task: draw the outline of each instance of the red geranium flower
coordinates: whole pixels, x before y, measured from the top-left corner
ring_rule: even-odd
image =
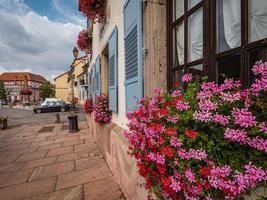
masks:
[[[199,171],[201,175],[206,177],[210,176],[211,172],[211,168],[210,167],[206,168],[208,167],[201,167]]]
[[[177,88],[181,85],[180,84],[179,82],[175,82],[174,85],[175,88]]]
[[[202,190],[203,189],[202,184],[198,181],[196,181],[196,185],[199,190]]]
[[[161,154],[163,154],[165,156],[170,158],[173,157],[173,156],[175,152],[175,150],[173,148],[169,147],[165,147],[161,149]]]
[[[176,136],[177,135],[177,131],[176,128],[167,128],[166,130],[166,134],[170,136]]]
[[[194,130],[188,130],[187,127],[185,133],[186,137],[196,139],[196,138],[198,134],[199,133]]]
[[[163,117],[169,115],[169,110],[167,109],[160,109],[159,114],[159,116]]]
[[[161,145],[165,143],[165,139],[163,137],[159,137],[158,140],[159,145]]]

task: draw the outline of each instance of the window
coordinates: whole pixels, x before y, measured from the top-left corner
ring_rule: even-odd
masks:
[[[203,0],[172,0],[173,15],[172,13],[173,18],[171,22],[172,40],[172,44],[173,50],[172,57],[173,57],[171,66],[173,73],[170,73],[175,81],[181,81],[182,72],[190,70],[194,75],[202,73],[203,51],[203,30],[204,25],[203,18]]]
[[[267,0],[174,0],[168,1],[169,19],[168,33],[169,38],[168,47],[169,57],[168,62],[170,78],[169,87],[176,81],[181,81],[181,76],[183,72],[192,72],[196,80],[200,80],[200,78],[203,74],[208,75],[210,79],[221,83],[226,78],[240,79],[246,87],[256,78],[251,75],[251,68],[256,61],[261,60],[267,60]]]

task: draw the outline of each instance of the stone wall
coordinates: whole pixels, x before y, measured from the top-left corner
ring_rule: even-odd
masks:
[[[93,135],[94,141],[98,144],[111,171],[121,188],[125,196],[129,200],[147,200],[147,194],[145,189],[140,187],[140,184],[144,183],[142,177],[139,176],[137,170],[135,159],[131,157],[127,154],[128,147],[128,143],[124,135],[125,130],[118,126],[112,123],[106,125],[102,125],[94,121],[93,116],[91,115],[86,115],[87,123],[88,127],[87,128],[88,134]]]

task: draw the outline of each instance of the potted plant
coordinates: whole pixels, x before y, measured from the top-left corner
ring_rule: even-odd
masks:
[[[102,95],[96,97],[96,101],[94,107],[94,120],[99,123],[102,124],[106,124],[110,122],[111,121],[112,113],[112,112],[109,108],[108,96],[104,94],[100,94]]]
[[[89,98],[85,100],[84,105],[84,112],[87,114],[91,114],[92,113],[94,108],[93,101],[92,97],[89,97]]]
[[[0,117],[0,130],[2,130],[6,129],[8,124],[7,123],[8,119],[7,121],[7,117]]]

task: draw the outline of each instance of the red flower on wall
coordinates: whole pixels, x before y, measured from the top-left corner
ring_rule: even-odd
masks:
[[[113,111],[109,110],[109,104],[108,100],[109,100],[108,96],[104,94],[100,94],[102,95],[96,97],[94,108],[94,117],[95,121],[102,124],[106,124],[110,122],[112,117],[112,112]]]
[[[80,10],[83,14],[85,16],[90,20],[93,21],[102,21],[104,18],[104,13],[105,1],[103,0],[80,0],[79,2],[79,6]]]
[[[20,91],[20,95],[30,95],[28,96],[32,95],[32,91],[29,89],[23,89]]]
[[[92,49],[92,36],[91,32],[86,29],[85,29],[81,31],[80,31],[78,35],[77,41],[77,45],[81,51],[87,51],[85,52],[90,53]]]
[[[93,112],[94,107],[93,103],[93,99],[91,97],[87,99],[86,100],[84,104],[84,109],[85,113],[90,114]]]

